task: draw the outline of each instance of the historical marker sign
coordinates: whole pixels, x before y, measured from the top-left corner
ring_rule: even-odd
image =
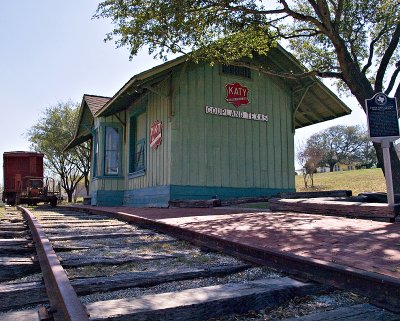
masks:
[[[396,98],[389,98],[386,94],[382,93],[377,93],[370,99],[366,99],[366,108],[369,128],[369,132],[370,136],[373,141],[379,141],[385,138],[391,140],[395,140],[400,138],[399,126],[398,121],[397,105]]]
[[[383,153],[385,173],[385,177],[387,189],[387,197],[389,206],[394,206],[394,197],[392,176],[390,156],[389,147],[390,149],[390,142],[400,138],[396,98],[391,98],[383,93],[377,93],[370,99],[366,99],[365,104],[367,115],[369,128],[369,132],[371,140],[381,144]]]

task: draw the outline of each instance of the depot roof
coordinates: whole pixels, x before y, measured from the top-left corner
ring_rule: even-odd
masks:
[[[75,130],[74,138],[63,150],[67,150],[72,148],[88,140],[92,135],[91,129],[95,115],[111,98],[101,96],[84,94],[79,113],[78,121]]]
[[[327,87],[316,76],[307,76],[309,77],[294,79],[284,79],[291,89],[293,94],[293,127],[296,129],[350,114],[352,110],[347,106]],[[108,116],[119,112],[127,108],[134,101],[140,97],[151,88],[152,84],[158,82],[171,74],[177,66],[182,65],[188,62],[187,57],[183,56],[133,76],[112,98],[106,97],[86,95],[84,96],[81,108],[84,108],[83,104],[86,103],[91,112],[91,117]],[[265,60],[265,65],[278,73],[280,72],[297,74],[307,72],[306,68],[291,54],[279,45],[271,50]],[[80,124],[77,129],[74,140],[70,142],[66,149],[73,147],[88,139],[90,135],[90,131],[79,132],[86,124]],[[80,121],[85,118],[81,109],[81,114]],[[93,119],[86,119],[93,122]]]

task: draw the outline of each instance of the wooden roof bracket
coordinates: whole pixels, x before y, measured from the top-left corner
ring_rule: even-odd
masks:
[[[93,125],[90,126],[86,124],[80,124],[78,127],[84,128],[90,132],[92,136],[93,134],[94,136],[94,134],[96,130]]]
[[[295,107],[293,111],[292,122],[292,132],[296,131],[295,130],[295,122],[296,114],[306,95],[308,91],[315,83],[314,81],[305,88],[299,101]],[[293,104],[295,105],[294,97],[293,98]],[[294,95],[296,92],[295,90],[292,94]]]
[[[174,85],[173,82],[174,81],[171,81],[170,92],[170,111],[169,115],[171,119],[175,114],[175,110],[173,102],[173,98],[177,91],[180,86],[181,83],[186,70],[187,69],[188,61],[186,60],[180,69],[179,76],[177,81]]]
[[[115,113],[114,115],[117,119],[123,126],[123,138],[125,144],[126,141],[126,121],[124,121],[119,117],[118,113]],[[126,120],[126,108],[124,111],[125,118]]]
[[[142,86],[142,88],[146,89],[155,94],[164,98],[168,98],[169,95],[167,94],[165,94],[149,85],[144,85],[146,86]]]

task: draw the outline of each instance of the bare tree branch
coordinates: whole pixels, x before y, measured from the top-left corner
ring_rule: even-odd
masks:
[[[381,92],[383,87],[383,81],[386,70],[389,64],[391,58],[399,43],[400,37],[400,22],[396,24],[396,28],[393,33],[392,38],[383,56],[377,72],[375,86],[375,91],[377,92]]]
[[[362,69],[362,73],[365,75],[368,69],[372,64],[373,57],[374,53],[374,49],[375,45],[380,39],[387,31],[387,29],[388,27],[386,23],[385,25],[375,38],[371,41],[369,48],[369,56],[368,61],[364,67]]]
[[[253,9],[243,6],[233,6],[229,4],[225,4],[221,6],[220,4],[215,4],[214,7],[218,7],[227,8],[231,11],[236,12],[242,12],[252,14],[263,15],[267,15],[282,14],[287,12],[284,8],[280,9],[268,10],[259,10]]]
[[[353,59],[358,68],[360,67],[356,52],[354,45],[355,44],[354,40],[353,40],[349,42],[350,46],[350,52]]]
[[[339,0],[336,8],[335,19],[335,25],[337,26],[341,22],[343,13],[344,4],[344,0]],[[330,1],[333,6],[335,5],[334,1]]]
[[[400,83],[399,83],[394,96],[400,101]],[[398,108],[400,109],[400,104],[398,104]],[[400,116],[400,113],[399,114]]]
[[[319,21],[313,17],[311,16],[304,15],[295,11],[292,10],[287,3],[287,1],[286,0],[282,0],[280,1],[284,8],[286,13],[290,15],[292,17],[300,21],[309,22],[313,24],[322,31],[327,31],[324,25]],[[309,0],[309,1],[314,2],[313,0]]]
[[[278,36],[281,38],[285,39],[302,38],[300,37],[306,38],[313,37],[318,35],[321,34],[318,30],[309,28],[311,29],[300,29],[296,30],[296,33],[289,34],[285,34],[281,33],[279,29],[277,29]]]
[[[387,94],[387,95],[391,92],[393,88],[397,77],[400,71],[400,62],[396,63],[397,68],[395,70],[392,75],[390,82],[387,89],[386,88],[385,94]]]
[[[246,67],[252,70],[259,72],[268,76],[276,77],[280,78],[296,80],[300,79],[305,78],[316,76],[324,78],[333,78],[342,79],[342,74],[338,72],[322,71],[308,71],[301,73],[284,73],[266,69],[261,66],[257,65],[253,65],[245,62],[234,62],[230,64],[241,67]]]

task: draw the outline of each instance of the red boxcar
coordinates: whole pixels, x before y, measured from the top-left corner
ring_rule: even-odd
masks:
[[[43,159],[44,155],[40,153],[19,151],[14,152],[4,152],[3,157],[4,189],[2,197],[3,202],[5,202],[10,205],[14,205],[19,194],[27,188],[28,181],[24,178],[31,177],[43,179]]]

